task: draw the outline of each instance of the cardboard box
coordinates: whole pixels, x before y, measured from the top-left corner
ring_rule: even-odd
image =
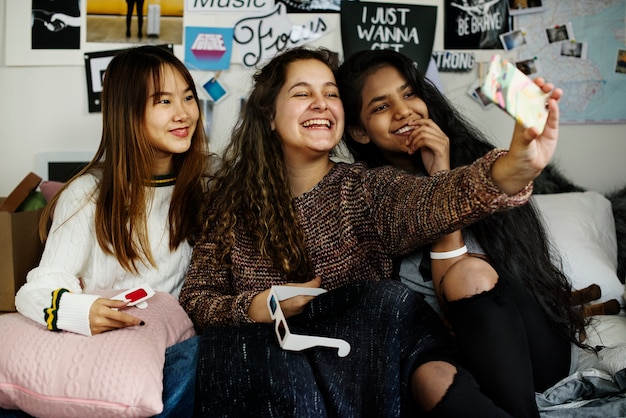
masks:
[[[7,208],[7,200],[10,204],[9,209],[0,211],[0,311],[15,311],[15,294],[24,283],[28,272],[38,265],[43,249],[43,245],[39,238],[38,230],[39,220],[43,209],[15,212],[15,208],[29,195],[25,191],[31,192],[42,180],[30,173],[7,198],[0,198],[0,207]],[[15,196],[20,196],[16,201]]]
[[[38,187],[42,179],[34,173],[30,172],[10,194],[7,198],[0,202],[0,211],[16,212],[22,203],[29,197],[30,193]]]

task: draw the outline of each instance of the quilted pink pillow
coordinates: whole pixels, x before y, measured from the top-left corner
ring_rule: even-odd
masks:
[[[40,189],[46,201],[49,202],[54,196],[66,183],[55,181],[42,181],[39,186]]]
[[[152,416],[161,412],[163,408],[162,401],[164,354],[167,347],[195,335],[192,323],[174,296],[163,292],[157,292],[149,300],[147,309],[128,308],[129,313],[143,319],[146,325],[112,331],[89,337],[67,332],[51,332],[41,325],[16,313],[0,315],[0,407],[8,409],[20,409],[32,415],[49,417],[92,416],[131,417]],[[121,291],[117,290],[110,293],[103,291],[103,296],[113,296]]]

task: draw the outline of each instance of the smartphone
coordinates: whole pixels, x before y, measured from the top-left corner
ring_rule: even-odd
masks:
[[[547,101],[551,93],[545,93],[526,75],[512,63],[497,54],[492,57],[486,77],[480,87],[482,94],[515,119],[525,127],[536,127],[539,132],[543,131],[548,116]]]

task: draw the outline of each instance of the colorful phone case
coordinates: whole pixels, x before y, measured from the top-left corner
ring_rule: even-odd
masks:
[[[515,65],[496,54],[492,58],[489,69],[481,88],[481,93],[510,115],[525,127],[535,127],[542,133],[549,114],[545,104],[551,93],[544,93],[531,79],[518,69]]]

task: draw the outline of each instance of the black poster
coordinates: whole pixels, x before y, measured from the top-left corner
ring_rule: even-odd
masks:
[[[90,113],[101,112],[101,96],[105,72],[110,62],[116,54],[125,49],[118,49],[116,50],[101,51],[86,53],[84,54],[86,76],[88,97],[88,108]],[[157,46],[167,49],[173,53],[173,44],[154,44]]]
[[[62,1],[46,0],[32,0],[31,31],[31,49],[80,49],[80,11],[79,0],[66,0]]]
[[[393,49],[413,59],[421,70],[425,73],[432,51],[435,33],[437,13],[437,6],[410,5],[405,4],[358,2],[343,2],[341,10],[341,31],[344,55],[346,57],[352,53],[360,50]]]
[[[508,0],[445,0],[444,49],[503,49],[498,35],[510,31],[510,26],[508,8]]]

